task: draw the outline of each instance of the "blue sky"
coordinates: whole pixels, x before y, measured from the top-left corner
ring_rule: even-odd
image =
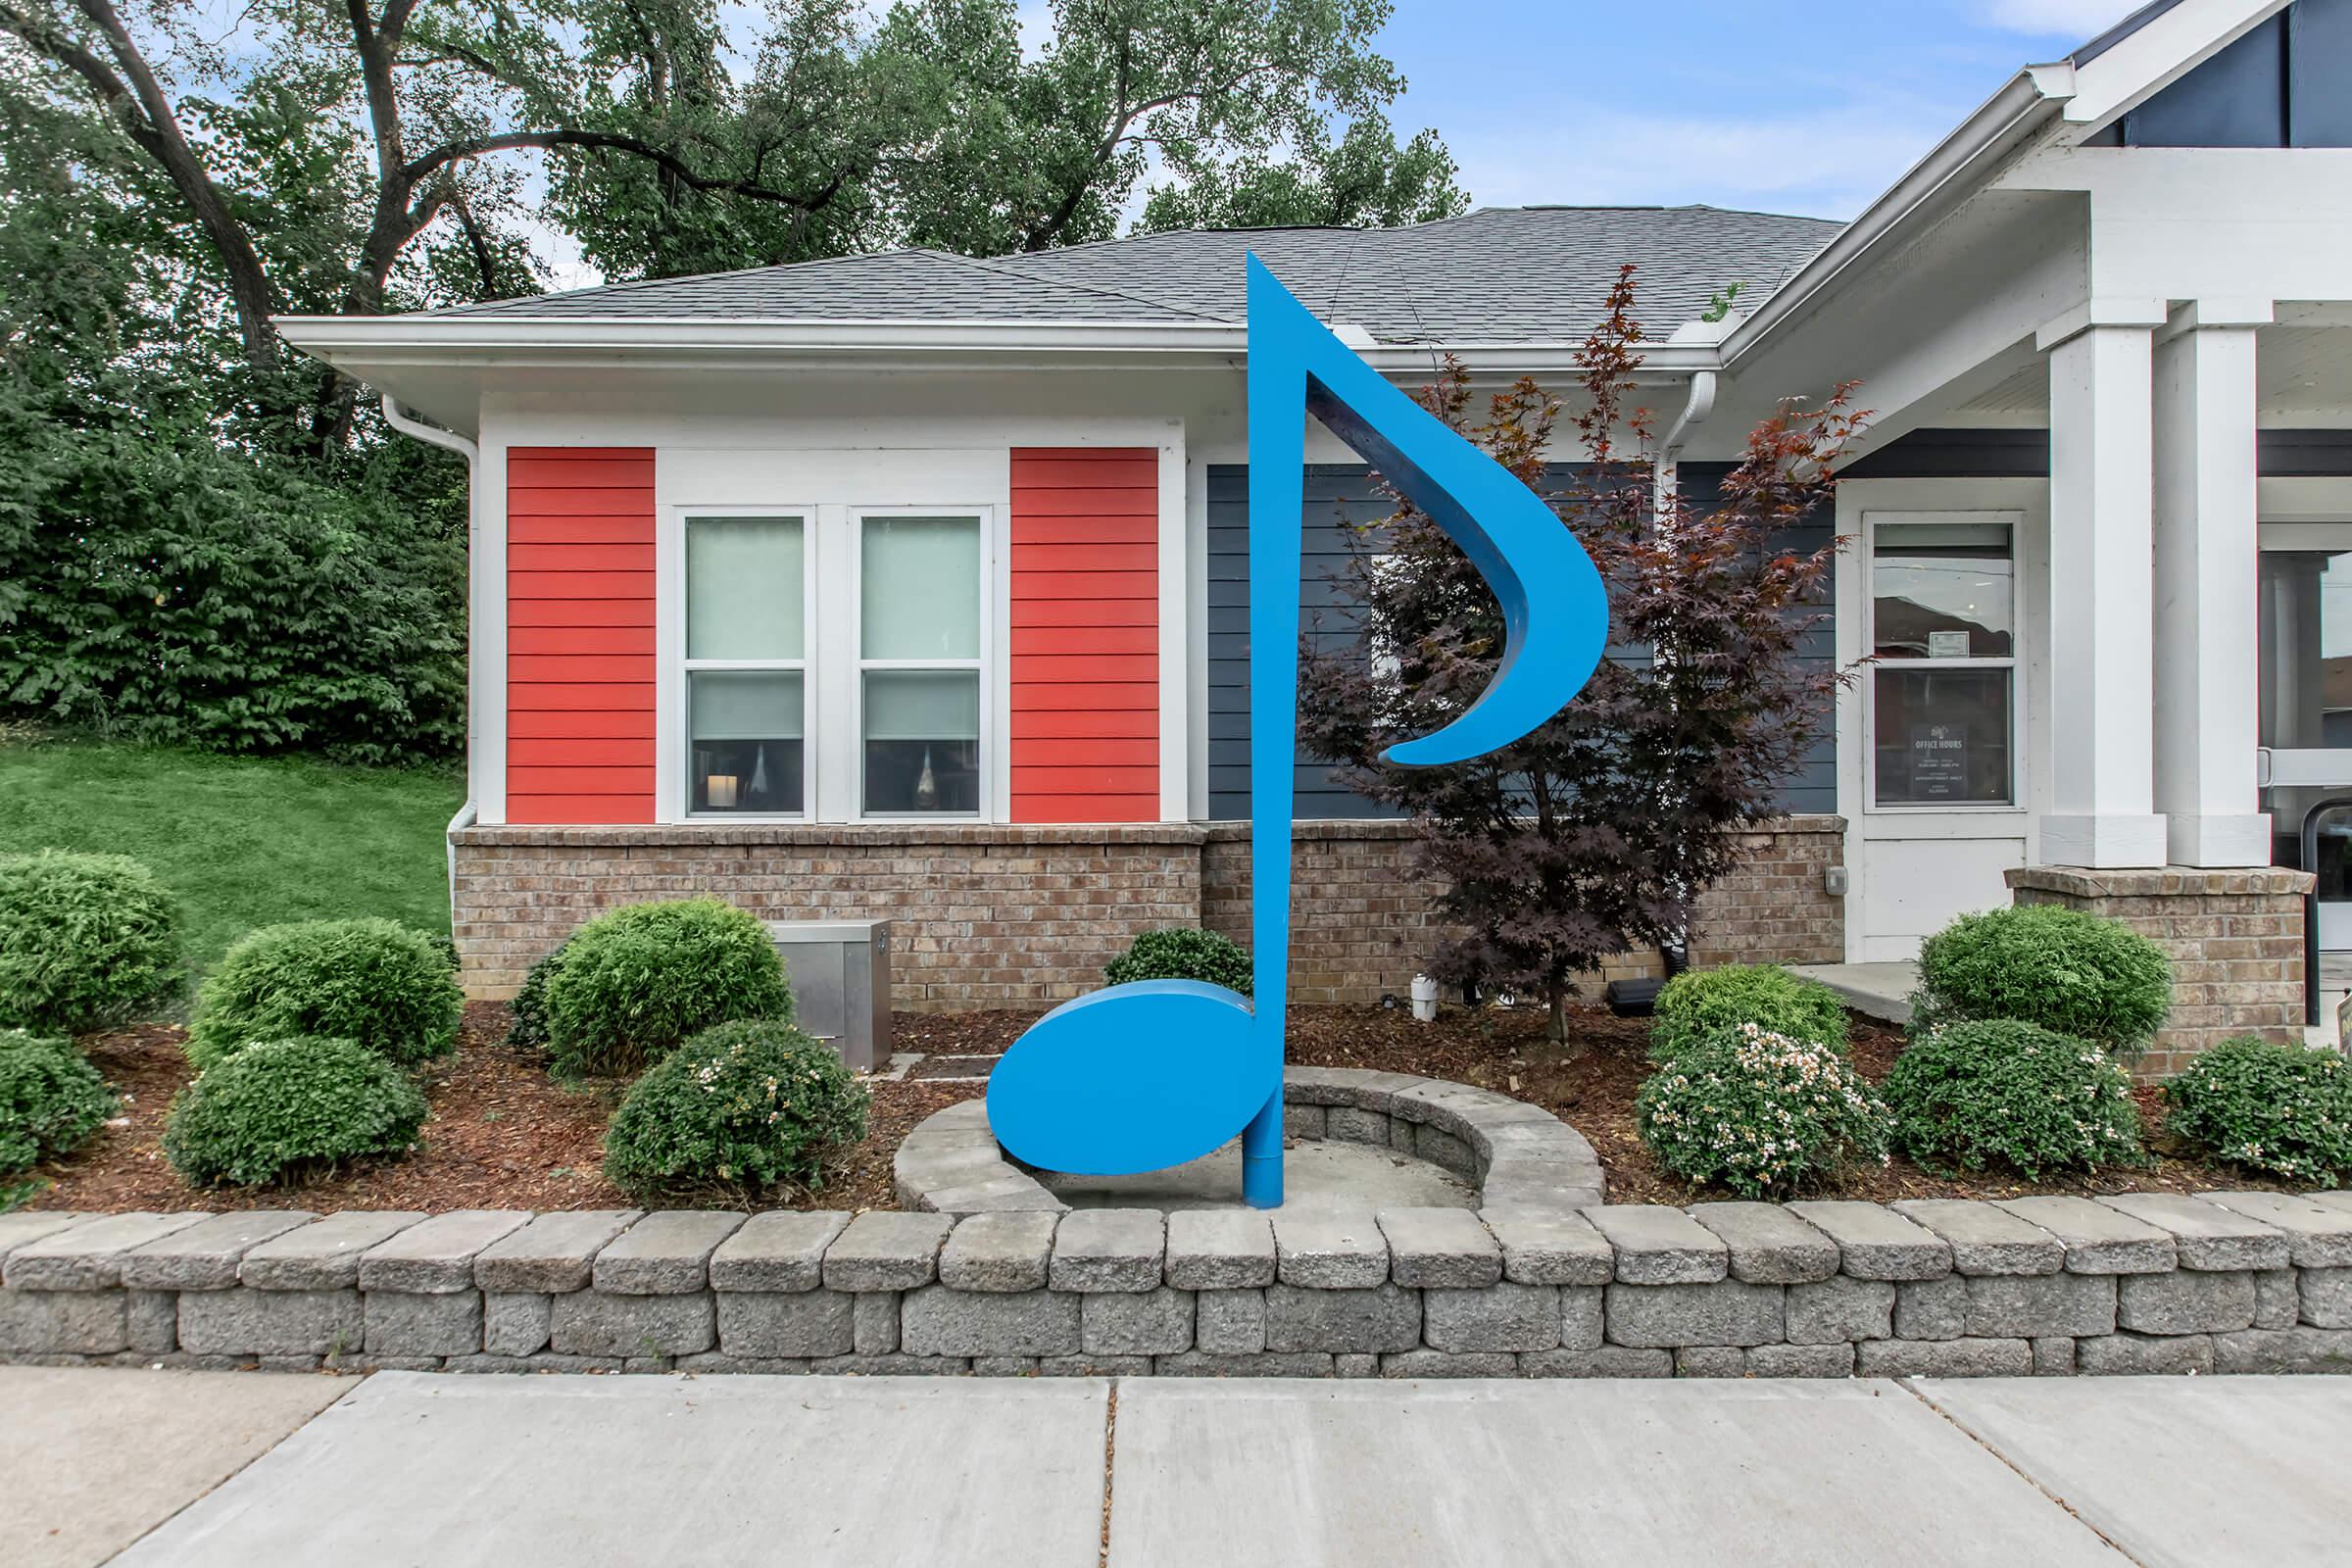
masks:
[[[1393,116],[1401,131],[1436,126],[1462,166],[1464,185],[1481,205],[1693,203],[1849,219],[2025,64],[2057,59],[2140,4],[2140,0],[1867,0],[1774,6],[1719,0],[1397,0],[1382,45],[1408,77],[1408,95]]]

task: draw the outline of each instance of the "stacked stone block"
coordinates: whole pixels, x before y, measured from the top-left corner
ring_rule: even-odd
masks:
[[[1932,1376],[2352,1371],[2352,1194],[2222,1193],[1971,1201],[1740,1203],[1303,1212],[1109,1210],[745,1215],[717,1211],[312,1215],[298,1212],[0,1216],[0,1361],[355,1370],[1364,1376]]]

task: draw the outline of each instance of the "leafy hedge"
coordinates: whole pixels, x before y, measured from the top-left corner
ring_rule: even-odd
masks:
[[[504,1043],[510,1050],[546,1050],[551,1040],[547,993],[549,984],[562,965],[568,943],[540,958],[527,970],[523,981],[510,1004],[511,1023]]]
[[[398,1064],[411,1064],[454,1050],[464,998],[433,939],[388,919],[359,918],[266,926],[236,943],[202,987],[186,1049],[190,1061],[203,1071],[257,1040],[314,1036],[352,1041]]]
[[[232,752],[311,750],[347,761],[380,762],[451,756],[463,746],[465,538],[461,529],[420,521],[414,499],[308,478],[298,463],[226,445],[200,419],[145,411],[137,418],[55,421],[17,400],[0,398],[0,715],[88,727],[110,735]]]
[[[427,1113],[426,1101],[406,1073],[374,1051],[345,1039],[295,1038],[252,1043],[207,1069],[174,1100],[161,1144],[168,1160],[192,1183],[248,1186],[304,1178],[360,1158],[400,1153],[415,1146]]]
[[[1798,976],[1777,964],[1724,966],[1684,972],[1667,983],[1655,1001],[1651,1030],[1651,1057],[1663,1061],[1693,1044],[1748,1024],[1797,1040],[1818,1042],[1842,1050],[1848,1040],[1848,1018],[1842,1000],[1825,985]]]
[[[2028,905],[1960,917],[1924,944],[1919,962],[1919,990],[1914,999],[1915,1025],[1922,1030],[1964,1019],[2015,1019],[2123,1052],[2136,1051],[2166,1021],[2173,1001],[2170,961],[2151,940],[2116,922],[2061,906]]]
[[[2053,1171],[2080,1171],[2144,1163],[2139,1116],[2128,1072],[2096,1045],[2016,1020],[1958,1021],[1918,1037],[1897,1058],[1881,1088],[1895,1116],[1895,1146],[1931,1169],[2008,1167],[2034,1181]]]
[[[78,1034],[129,1016],[145,1005],[177,994],[185,978],[177,903],[148,868],[125,856],[48,852],[0,857],[0,1026]]]
[[[2352,1069],[2336,1051],[2239,1037],[2213,1047],[2163,1086],[2167,1130],[2199,1147],[2207,1155],[2289,1181],[2323,1187],[2338,1186],[2352,1170]]]
[[[564,1075],[624,1073],[667,1055],[684,1039],[715,1024],[742,1019],[792,1020],[793,1004],[781,959],[764,926],[748,912],[712,898],[623,906],[586,923],[567,941],[563,961],[544,985],[550,1045],[555,1070]]]
[[[1249,952],[1221,934],[1201,929],[1173,928],[1143,933],[1104,968],[1107,982],[1114,985],[1152,979],[1188,979],[1222,986],[1249,997],[1252,988],[1252,964]]]
[[[869,1091],[831,1049],[784,1021],[759,1020],[726,1023],[699,1033],[646,1072],[631,1089],[608,1127],[606,1172],[614,1185],[634,1194],[719,1188],[753,1197],[780,1183],[817,1184],[825,1153],[866,1136]]]
[[[21,1029],[0,1030],[0,1178],[17,1174],[42,1159],[69,1153],[86,1140],[117,1110],[117,1100],[94,1068],[68,1040],[38,1037]]]
[[[1885,1159],[1889,1138],[1889,1113],[1838,1045],[1762,1030],[1752,1022],[1689,1043],[1653,1074],[1636,1098],[1637,1129],[1662,1169],[1695,1183],[1720,1185],[1744,1198],[1778,1197],[1818,1182],[1859,1161]]]

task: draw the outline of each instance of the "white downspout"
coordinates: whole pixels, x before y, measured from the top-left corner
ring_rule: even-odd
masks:
[[[384,416],[395,429],[421,442],[461,454],[467,466],[467,560],[471,561],[478,542],[479,504],[475,480],[478,456],[478,444],[452,431],[422,421],[404,412],[389,392],[380,400]],[[445,827],[445,872],[454,937],[457,912],[455,833],[473,824],[478,815],[471,761],[476,755],[473,713],[469,702],[466,725],[467,751],[467,798]]]

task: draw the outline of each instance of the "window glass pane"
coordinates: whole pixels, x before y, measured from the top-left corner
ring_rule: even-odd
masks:
[[[689,672],[690,780],[693,811],[792,814],[804,811],[804,686],[801,672],[697,671]]]
[[[1879,805],[1916,806],[2005,804],[2012,802],[2010,669],[1929,670],[1880,667],[1872,672],[1875,689],[1876,798]]]
[[[864,809],[872,813],[975,812],[979,809],[979,677],[976,671],[868,671],[864,677]]]
[[[2013,574],[2009,529],[2001,524],[1885,525],[1874,532],[1873,578],[1875,651],[1880,658],[2006,658],[2012,654]]]
[[[868,517],[861,523],[861,650],[863,658],[879,660],[971,659],[980,657],[980,613],[982,579],[979,520],[972,517]]]
[[[717,518],[694,517],[687,521],[687,657],[692,659],[795,660],[804,658],[805,538],[803,519],[796,517]]]

